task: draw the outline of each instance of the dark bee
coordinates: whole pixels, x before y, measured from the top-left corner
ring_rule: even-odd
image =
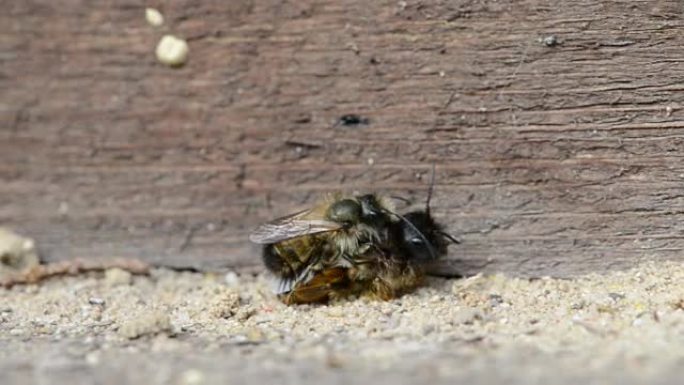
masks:
[[[328,293],[318,288],[322,281],[323,277],[327,277],[325,283],[333,286],[340,278],[338,273],[356,264],[358,260],[374,252],[378,245],[388,244],[390,236],[390,226],[392,219],[387,213],[392,212],[392,206],[389,200],[374,195],[346,196],[336,194],[327,197],[319,204],[310,209],[270,221],[258,227],[249,237],[252,242],[264,244],[263,255],[264,264],[279,280],[276,292],[290,299],[285,302],[317,302],[325,299]]]
[[[314,208],[271,221],[260,226],[250,236],[251,241],[265,245],[263,251],[263,258],[266,268],[280,280],[276,292],[286,304],[318,302],[349,296],[366,296],[386,300],[397,297],[416,288],[421,283],[426,263],[446,254],[449,242],[458,242],[446,233],[430,214],[429,204],[432,188],[432,182],[426,208],[403,215],[396,214],[388,198],[370,194],[350,197],[336,195],[325,200]]]

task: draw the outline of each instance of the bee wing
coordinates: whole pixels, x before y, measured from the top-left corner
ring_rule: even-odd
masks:
[[[307,210],[279,218],[261,225],[252,232],[249,237],[250,241],[259,244],[270,244],[289,239],[301,236],[340,229],[342,225],[336,222],[328,221],[323,219],[311,218],[305,216],[312,211]]]

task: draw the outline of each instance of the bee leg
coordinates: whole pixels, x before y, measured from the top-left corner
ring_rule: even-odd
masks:
[[[281,297],[282,301],[287,304],[319,303],[326,302],[337,292],[343,290],[348,286],[349,280],[347,274],[347,269],[343,268],[330,268],[314,275],[311,279],[304,283],[299,284],[294,287],[292,291]]]
[[[422,283],[422,275],[413,269],[405,269],[399,272],[389,273],[383,274],[375,278],[371,284],[370,291],[371,296],[386,301],[398,297],[415,289]]]
[[[378,276],[371,284],[369,292],[370,296],[381,300],[386,301],[397,297],[394,289],[390,283],[379,277]]]

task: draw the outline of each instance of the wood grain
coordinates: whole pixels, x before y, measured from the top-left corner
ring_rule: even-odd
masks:
[[[447,275],[494,271],[529,276],[566,276],[629,266],[646,259],[684,259],[684,163],[684,68],[681,56],[684,3],[677,1],[440,1],[334,1],[330,0],[176,1],[156,3],[168,22],[160,29],[146,25],[140,2],[58,0],[4,3],[0,23],[0,222],[36,239],[44,257],[51,262],[73,257],[138,257],[155,264],[206,269],[259,269],[259,253],[246,236],[257,223],[308,205],[322,192],[338,189],[387,192],[423,201],[432,161],[437,164],[434,212],[462,242],[434,272]],[[165,32],[188,38],[191,50],[188,65],[174,71],[155,62],[153,47]],[[368,118],[368,124],[349,126],[335,124],[339,116],[352,113]]]

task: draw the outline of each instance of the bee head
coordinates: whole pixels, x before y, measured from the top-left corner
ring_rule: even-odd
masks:
[[[457,239],[444,231],[442,226],[434,220],[430,213],[430,203],[433,193],[435,178],[435,163],[433,163],[428,193],[425,206],[425,210],[414,211],[400,217],[399,234],[394,234],[398,238],[402,245],[408,258],[423,261],[434,259],[446,254],[449,243],[460,243]]]
[[[362,207],[356,200],[350,199],[342,199],[335,202],[328,208],[326,215],[329,220],[340,223],[346,226],[350,226],[359,222],[362,215]]]
[[[442,226],[433,219],[429,212],[425,211],[415,211],[404,215],[403,220],[399,222],[398,229],[395,234],[401,244],[406,256],[410,259],[420,261],[426,261],[435,259],[446,254],[449,243],[460,243],[456,239],[443,231]]]
[[[434,259],[446,252],[446,246],[439,243],[439,239],[435,235],[438,226],[427,212],[419,211],[414,211],[403,216],[403,220],[399,223],[397,236],[402,248],[409,259],[421,261],[425,261]]]
[[[387,215],[388,211],[380,202],[376,195],[368,194],[358,197],[358,200],[361,206],[361,220],[365,223],[378,228],[383,228],[388,224],[389,218]]]

